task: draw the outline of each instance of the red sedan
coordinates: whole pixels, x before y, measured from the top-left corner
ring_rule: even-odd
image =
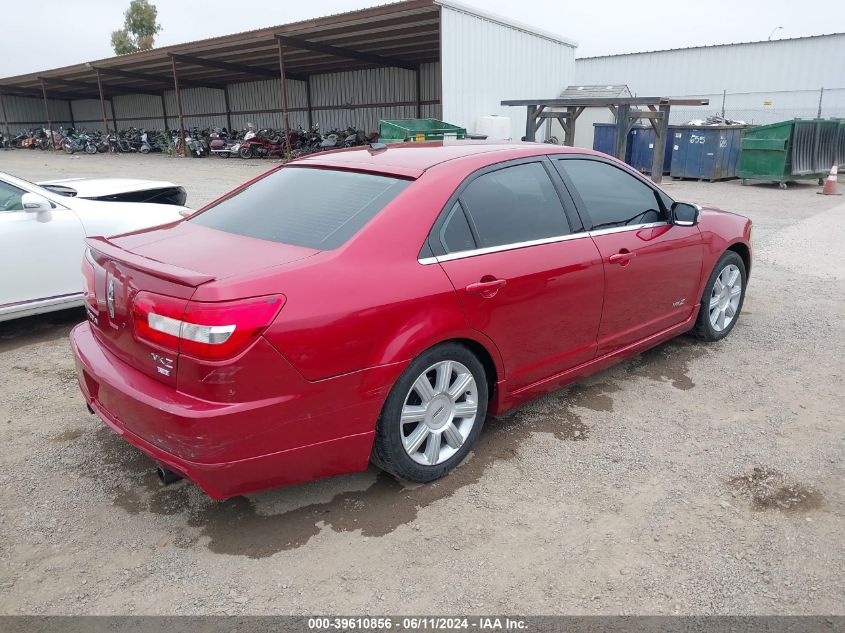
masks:
[[[751,222],[742,216],[679,202],[622,163],[591,151],[546,145],[460,142],[379,146],[307,157],[271,171],[181,222],[110,238],[91,238],[83,265],[88,320],[71,332],[80,386],[88,405],[117,433],[152,457],[165,478],[188,477],[215,499],[367,468],[370,461],[404,479],[423,482],[443,476],[469,453],[488,414],[497,414],[688,331],[709,342],[726,337],[739,318],[751,264]]]

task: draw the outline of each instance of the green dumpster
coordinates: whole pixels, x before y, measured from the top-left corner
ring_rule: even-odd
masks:
[[[781,188],[786,188],[786,182],[801,180],[816,180],[821,182],[835,163],[843,157],[839,156],[842,131],[842,121],[818,119],[808,120],[796,119],[752,128],[745,131],[741,143],[741,152],[737,176],[743,179],[743,184],[747,184],[749,180],[761,180],[778,182]]]
[[[466,129],[435,119],[402,119],[398,120],[379,120],[379,142],[399,142],[408,141],[417,142],[450,139],[466,139]]]

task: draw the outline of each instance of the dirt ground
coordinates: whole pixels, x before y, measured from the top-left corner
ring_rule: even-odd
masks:
[[[76,311],[0,324],[0,614],[287,614],[291,613],[452,614],[845,614],[845,326],[845,205],[841,197],[816,196],[816,185],[799,185],[782,192],[772,184],[669,182],[665,188],[673,197],[732,209],[754,219],[755,262],[742,318],[727,340],[708,346],[683,337],[503,417],[489,420],[472,456],[448,478],[426,486],[406,486],[375,470],[215,503],[188,482],[161,488],[149,460],[87,413],[77,387],[66,334],[83,313]],[[186,186],[195,207],[272,165],[256,161],[128,156],[66,156],[14,150],[0,153],[0,169],[30,179],[84,175],[127,175],[168,179]]]

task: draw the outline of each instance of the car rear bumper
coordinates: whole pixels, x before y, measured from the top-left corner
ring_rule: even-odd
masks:
[[[193,481],[215,500],[236,495],[365,469],[368,464],[378,414],[395,376],[402,371],[402,366],[386,366],[312,383],[300,377],[301,384],[285,386],[299,393],[247,403],[214,403],[187,395],[144,374],[114,356],[99,344],[87,322],[73,328],[70,338],[75,358],[79,386],[89,406],[112,430],[150,456],[153,460]],[[244,455],[243,446],[250,446],[250,454]]]

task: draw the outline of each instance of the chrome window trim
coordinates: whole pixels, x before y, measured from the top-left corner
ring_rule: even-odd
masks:
[[[670,225],[669,222],[662,221],[660,222],[646,223],[640,224],[606,228],[607,229],[592,230],[587,232],[591,236],[597,236],[635,230],[639,230],[647,228],[651,228]]]
[[[667,222],[655,222],[627,226],[615,227],[593,231],[585,231],[566,235],[495,246],[463,251],[440,256],[433,256],[418,259],[419,264],[426,265],[477,256],[566,241],[609,234],[671,225]]]
[[[477,256],[547,244],[560,242],[589,237],[589,232],[578,232],[578,233],[507,244],[462,251],[439,256],[435,256],[418,259],[419,263],[425,265]]]

